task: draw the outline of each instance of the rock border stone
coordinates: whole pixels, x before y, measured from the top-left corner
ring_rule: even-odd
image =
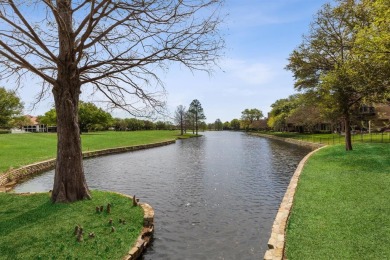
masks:
[[[123,258],[123,260],[132,260],[139,259],[150,244],[152,240],[154,232],[154,210],[149,204],[140,202],[142,203],[138,203],[138,205],[142,207],[144,212],[143,223],[143,227],[141,233],[138,237],[135,244]],[[118,194],[122,196],[128,197],[131,200],[133,200],[133,197],[125,194],[115,192]]]
[[[301,160],[296,169],[292,177],[279,208],[273,224],[271,233],[270,238],[268,242],[268,249],[264,256],[264,260],[278,260],[285,259],[284,251],[286,239],[285,238],[285,233],[287,224],[291,211],[293,205],[293,201],[299,178],[303,168],[309,158],[315,153],[319,150],[325,147],[327,145],[306,142],[289,138],[284,138],[263,134],[252,134],[252,135],[275,139],[315,149],[308,154]]]
[[[325,144],[317,143],[313,143],[296,139],[290,138],[286,138],[270,135],[258,133],[249,133],[250,135],[263,137],[281,141],[298,145],[310,148],[314,150],[319,148],[325,146]]]
[[[6,192],[12,189],[17,183],[22,181],[27,178],[35,175],[55,168],[56,159],[52,159],[44,161],[24,166],[17,169],[10,170],[4,173],[0,177],[0,192]],[[175,143],[176,139],[167,141],[149,144],[132,146],[120,147],[93,151],[83,152],[83,158],[90,158],[100,156],[134,151],[163,146]]]

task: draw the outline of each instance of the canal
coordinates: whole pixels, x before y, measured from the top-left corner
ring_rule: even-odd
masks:
[[[262,259],[266,249],[273,221],[285,191],[298,163],[310,150],[305,148],[275,140],[247,135],[243,132],[206,132],[202,137],[176,141],[174,145],[84,160],[86,178],[90,189],[110,190],[138,196],[141,201],[149,203],[155,210],[155,231],[153,244],[144,255],[144,259]],[[15,188],[15,192],[26,192],[47,191],[53,188],[54,171],[50,171],[25,182]]]

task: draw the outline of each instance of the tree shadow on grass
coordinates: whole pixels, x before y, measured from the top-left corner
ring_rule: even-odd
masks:
[[[47,200],[42,200],[42,202],[37,204],[31,203],[29,206],[28,202],[26,203],[21,203],[21,208],[15,207],[10,210],[4,211],[0,211],[0,216],[2,216],[0,219],[0,236],[6,236],[20,229],[24,229],[28,226],[35,225],[41,223],[44,225],[47,221],[49,219],[56,215],[60,214],[62,210],[65,210],[64,205],[58,204],[53,204],[48,197]]]

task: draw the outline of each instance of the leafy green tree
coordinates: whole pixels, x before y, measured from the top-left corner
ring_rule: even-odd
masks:
[[[232,121],[231,119],[230,125],[232,129],[236,131],[240,130],[240,120],[238,119],[233,119]]]
[[[340,0],[338,6],[332,6],[326,3],[318,13],[311,25],[310,31],[308,35],[304,37],[303,43],[293,51],[289,58],[289,63],[287,68],[293,72],[295,79],[295,88],[302,91],[310,91],[315,92],[318,96],[332,101],[335,106],[335,110],[342,115],[345,127],[346,151],[352,150],[351,133],[351,127],[350,125],[352,108],[362,102],[367,98],[375,98],[379,96],[383,93],[383,86],[370,83],[370,77],[365,77],[363,72],[367,72],[373,68],[370,64],[366,64],[362,61],[359,48],[356,44],[357,34],[357,29],[366,26],[367,22],[367,16],[362,13],[356,1]],[[369,66],[370,69],[366,70],[365,65]]]
[[[56,125],[57,123],[57,116],[55,108],[52,109],[48,111],[42,116],[38,116],[38,120],[40,124],[51,125]]]
[[[207,129],[207,125],[205,121],[200,121],[199,124],[199,129],[202,131],[206,131]]]
[[[92,103],[88,102],[88,103],[80,101],[78,114],[79,118],[79,125],[80,123],[79,130],[86,132],[93,130],[103,130],[107,129],[110,124],[115,124],[119,129],[119,119],[113,120],[110,114],[106,112]],[[38,116],[38,120],[41,124],[52,125],[57,125],[57,114],[55,108],[53,108],[45,113],[43,116]]]
[[[94,104],[89,102],[84,102],[80,101],[79,108],[79,112],[78,114],[79,118],[80,130],[83,131],[87,132],[97,127],[102,127],[100,128],[106,129],[112,121],[112,117],[109,113],[104,111],[103,109],[99,108]]]
[[[144,129],[145,125],[145,122],[141,120],[139,120],[135,118],[127,118],[125,119],[126,125],[126,129],[130,131],[135,131]]]
[[[298,95],[292,95],[287,98],[276,100],[271,106],[272,109],[271,109],[267,123],[270,128],[272,128],[277,131],[286,131],[287,129],[287,119],[292,111],[299,106]]]
[[[214,122],[214,126],[215,130],[219,131],[223,130],[223,124],[221,120],[220,119],[216,119],[215,124]]]
[[[22,129],[23,126],[29,125],[31,124],[31,120],[28,116],[22,115],[23,116],[19,116],[13,117],[13,119],[11,121],[11,125],[20,129]]]
[[[259,120],[263,117],[263,113],[259,109],[255,109],[255,108],[253,109],[245,109],[245,110],[240,113],[242,113],[241,120],[241,124],[242,124],[244,129],[249,130],[250,127],[254,120]]]
[[[249,121],[251,123],[255,120],[259,120],[263,117],[263,113],[259,109],[255,109],[256,108],[252,109],[246,109],[240,113],[242,113],[241,119],[244,120]]]
[[[151,121],[147,120],[143,120],[143,124],[144,125],[140,126],[140,131],[141,129],[148,130],[152,130],[156,128],[156,124]]]
[[[292,110],[289,114],[286,120],[288,123],[292,123],[295,127],[296,129],[295,130],[299,132],[303,132],[305,130],[312,132],[314,131],[314,127],[319,124],[324,123],[325,121],[321,114],[320,108],[317,106],[313,104],[301,102],[299,106]]]
[[[6,90],[5,88],[1,87],[0,88],[0,128],[4,128],[7,129],[12,127],[11,123],[13,118],[20,116],[23,110],[23,104],[20,100],[20,99],[16,94],[14,91]]]
[[[373,89],[377,89],[377,93],[382,95],[372,95],[365,97],[366,101],[372,101],[376,102],[381,99],[386,101],[390,99],[390,89],[389,85],[390,71],[390,65],[389,61],[390,51],[390,27],[388,26],[390,23],[390,0],[379,0],[375,1],[369,0],[362,0],[357,3],[357,9],[360,15],[366,17],[366,23],[357,25],[357,35],[355,43],[357,51],[357,57],[353,63],[351,64],[356,72],[356,76],[363,81],[367,88]]]
[[[188,113],[191,115],[191,119],[193,120],[193,128],[195,129],[196,135],[198,135],[199,123],[206,119],[206,117],[204,114],[204,112],[201,103],[196,99],[192,101],[189,107]],[[206,127],[207,129],[207,124]]]
[[[125,120],[120,118],[115,118],[113,121],[113,126],[116,131],[125,131],[127,129],[127,125]]]
[[[162,121],[157,121],[155,124],[156,130],[166,130],[167,128],[166,122]]]
[[[230,130],[231,129],[230,124],[231,123],[227,121],[223,123],[223,129],[226,130]]]

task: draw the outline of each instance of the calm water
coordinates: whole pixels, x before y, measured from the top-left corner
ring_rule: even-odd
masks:
[[[140,151],[91,159],[84,161],[86,178],[91,189],[112,190],[139,197],[143,201],[152,205],[155,210],[155,229],[154,242],[145,255],[143,259],[262,259],[266,249],[273,221],[291,177],[298,163],[310,150],[270,139],[249,136],[243,133],[229,132],[206,132],[203,137],[179,141],[173,145]],[[51,171],[28,181],[18,186],[15,192],[40,191],[49,191],[52,187],[54,173]]]

